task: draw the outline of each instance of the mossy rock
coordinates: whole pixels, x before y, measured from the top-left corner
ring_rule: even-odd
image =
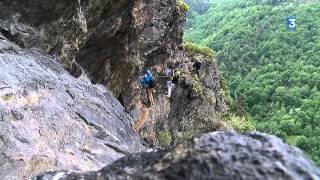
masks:
[[[188,131],[181,131],[176,135],[177,137],[175,138],[176,140],[175,144],[176,143],[183,142],[191,138],[191,136],[192,138],[194,134],[192,132]]]
[[[171,133],[167,130],[163,130],[161,131],[160,131],[157,138],[159,142],[159,145],[163,147],[169,146],[172,140],[172,138]]]
[[[211,105],[214,105],[216,101],[216,98],[215,97],[211,95],[207,95],[206,97],[206,101]]]
[[[204,87],[198,82],[194,82],[192,85],[192,94],[196,95],[197,96],[201,96],[203,93]]]

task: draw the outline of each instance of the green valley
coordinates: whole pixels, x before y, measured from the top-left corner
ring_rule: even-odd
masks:
[[[320,1],[266,0],[213,0],[205,2],[205,6],[210,1],[210,8],[200,8],[202,3],[191,3],[187,28],[184,38],[186,42],[198,43],[202,46],[206,46],[214,50],[217,61],[224,73],[228,85],[225,90],[229,105],[233,113],[247,118],[253,123],[258,131],[266,132],[279,136],[289,143],[303,149],[319,166],[320,162],[320,5]],[[286,19],[291,16],[296,17],[296,30],[289,30],[286,25]],[[203,11],[199,12],[193,10],[193,5]]]

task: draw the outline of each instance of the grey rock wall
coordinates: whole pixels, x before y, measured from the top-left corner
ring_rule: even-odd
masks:
[[[141,0],[121,0],[117,1],[111,0],[100,1],[94,0],[70,0],[66,1],[62,0],[55,1],[47,0],[4,0],[0,2],[0,29],[6,37],[15,42],[21,47],[26,48],[37,47],[47,54],[59,56],[66,68],[76,76],[81,75],[81,72],[77,72],[77,66],[72,62],[76,61],[83,67],[92,81],[106,85],[115,96],[118,97],[126,85],[146,65],[157,62],[165,62],[169,58],[174,56],[182,41],[183,28],[185,23],[185,18],[183,14],[177,6],[175,0],[153,0],[149,1]]]
[[[70,75],[53,57],[45,55],[35,49],[25,50],[10,42],[1,35],[0,40],[0,175],[1,179],[23,179],[39,173],[52,170],[88,171],[97,170],[127,154],[143,151],[144,149],[137,134],[131,128],[132,119],[125,111],[123,107],[103,85],[93,85],[84,74],[77,79]]]
[[[139,127],[134,129],[152,145],[159,145],[158,137],[160,132],[169,132],[173,143],[187,139],[194,135],[219,129],[221,125],[221,116],[224,112],[224,104],[219,83],[218,71],[214,65],[207,64],[206,82],[201,82],[193,77],[191,57],[186,56],[182,49],[182,38],[185,21],[185,14],[177,4],[176,0],[137,0],[133,1],[125,0],[114,1],[110,0],[101,1],[95,0],[70,0],[66,1],[60,0],[56,1],[46,0],[2,0],[0,4],[0,30],[6,38],[23,48],[39,48],[42,53],[55,56],[64,64],[66,69],[75,77],[80,77],[84,71],[93,83],[100,83],[104,85],[120,100]],[[165,97],[165,81],[162,81],[162,87],[157,88],[155,93],[156,105],[152,108],[145,106],[145,91],[139,84],[139,77],[149,65],[165,64],[169,62],[174,63],[178,66],[183,65],[186,70],[185,78],[176,85],[171,101]],[[192,86],[202,87],[203,91],[200,96],[192,96]],[[205,87],[205,83],[210,83],[214,85]],[[140,132],[141,127],[146,130]]]

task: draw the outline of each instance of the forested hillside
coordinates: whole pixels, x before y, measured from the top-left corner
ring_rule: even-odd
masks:
[[[228,4],[222,0],[212,0],[210,9],[205,13],[201,15],[190,16],[184,40],[194,42],[209,47],[218,53],[216,57],[227,81],[229,86],[227,91],[232,98],[230,104],[234,112],[251,120],[259,131],[267,132],[281,137],[288,142],[301,148],[320,165],[320,34],[320,1],[280,1],[272,0],[268,1],[248,0],[228,0]],[[295,31],[288,30],[286,26],[286,19],[289,15],[297,18]]]

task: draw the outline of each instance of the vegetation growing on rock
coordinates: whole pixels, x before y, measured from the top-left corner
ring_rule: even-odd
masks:
[[[190,8],[188,4],[183,0],[178,0],[177,3],[179,7],[180,7],[183,12],[185,12],[189,11]]]
[[[170,144],[172,140],[172,138],[170,132],[167,130],[163,130],[161,131],[160,131],[158,135],[158,139],[160,146],[165,147],[169,145],[170,145]]]
[[[193,53],[199,53],[206,56],[210,58],[213,58],[214,56],[214,51],[208,47],[202,46],[198,44],[189,42],[184,42],[184,46],[183,44],[185,50]]]
[[[228,124],[232,126],[232,127],[235,131],[244,133],[245,132],[255,131],[256,130],[253,124],[244,117],[235,115],[231,113],[225,117],[225,118]]]

